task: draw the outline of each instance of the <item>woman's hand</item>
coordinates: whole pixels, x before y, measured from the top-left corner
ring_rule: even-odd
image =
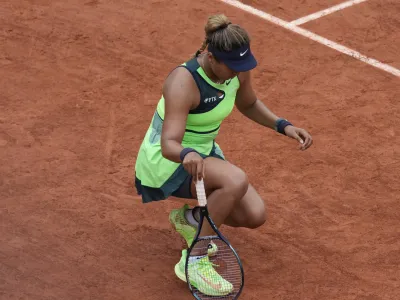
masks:
[[[292,126],[286,126],[284,130],[287,136],[292,138],[295,139],[300,142],[300,150],[305,150],[309,148],[312,145],[313,141],[311,136],[306,130]]]
[[[204,173],[205,167],[203,158],[196,152],[189,152],[184,158],[182,163],[185,170],[191,175],[192,175],[196,182],[204,178]]]

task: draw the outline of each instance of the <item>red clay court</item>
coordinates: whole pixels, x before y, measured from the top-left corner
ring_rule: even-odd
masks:
[[[223,125],[218,141],[228,159],[244,169],[267,203],[269,220],[265,225],[256,230],[222,228],[243,260],[246,277],[242,300],[400,300],[400,132],[398,128],[400,117],[400,1],[367,0],[299,24],[292,22],[340,4],[346,0],[245,0],[241,3],[218,1],[150,0],[146,1],[8,0],[2,2],[0,11],[0,300],[125,300],[192,299],[186,285],[175,276],[173,269],[184,245],[168,222],[169,210],[181,206],[182,200],[175,199],[144,205],[135,193],[133,181],[136,154],[160,96],[163,81],[172,68],[186,60],[199,48],[203,40],[205,21],[210,14],[223,13],[250,32],[259,66],[254,72],[254,86],[260,99],[275,113],[308,130],[313,135],[314,145],[306,152],[297,151],[297,143],[247,120],[236,110]],[[338,46],[344,46],[380,63],[341,52]],[[321,37],[336,43],[336,49],[311,38]],[[270,15],[279,18],[278,22],[267,20]],[[305,28],[311,37],[300,34]]]

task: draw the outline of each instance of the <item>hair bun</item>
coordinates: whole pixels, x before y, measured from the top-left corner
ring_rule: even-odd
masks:
[[[223,14],[219,14],[217,15],[213,15],[208,18],[208,21],[206,25],[205,26],[205,30],[206,36],[208,36],[215,32],[219,30],[225,29],[227,27],[231,24],[232,24],[228,18]]]
[[[205,32],[205,37],[201,46],[194,54],[192,57],[193,58],[197,57],[201,53],[209,46],[220,51],[231,51],[240,47],[246,44],[246,45],[250,43],[250,38],[247,32],[241,27],[237,24],[233,24],[226,15],[222,14],[208,16],[208,20],[204,28]]]

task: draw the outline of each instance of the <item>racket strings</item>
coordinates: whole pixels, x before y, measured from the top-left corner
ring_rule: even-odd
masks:
[[[217,237],[198,240],[189,255],[188,272],[188,279],[194,293],[199,299],[235,299],[241,288],[243,275],[239,263],[235,254],[229,246],[223,241]]]

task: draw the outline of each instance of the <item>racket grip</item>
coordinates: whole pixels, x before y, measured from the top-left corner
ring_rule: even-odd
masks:
[[[206,206],[207,202],[203,179],[196,181],[196,189],[198,201],[200,206]]]

